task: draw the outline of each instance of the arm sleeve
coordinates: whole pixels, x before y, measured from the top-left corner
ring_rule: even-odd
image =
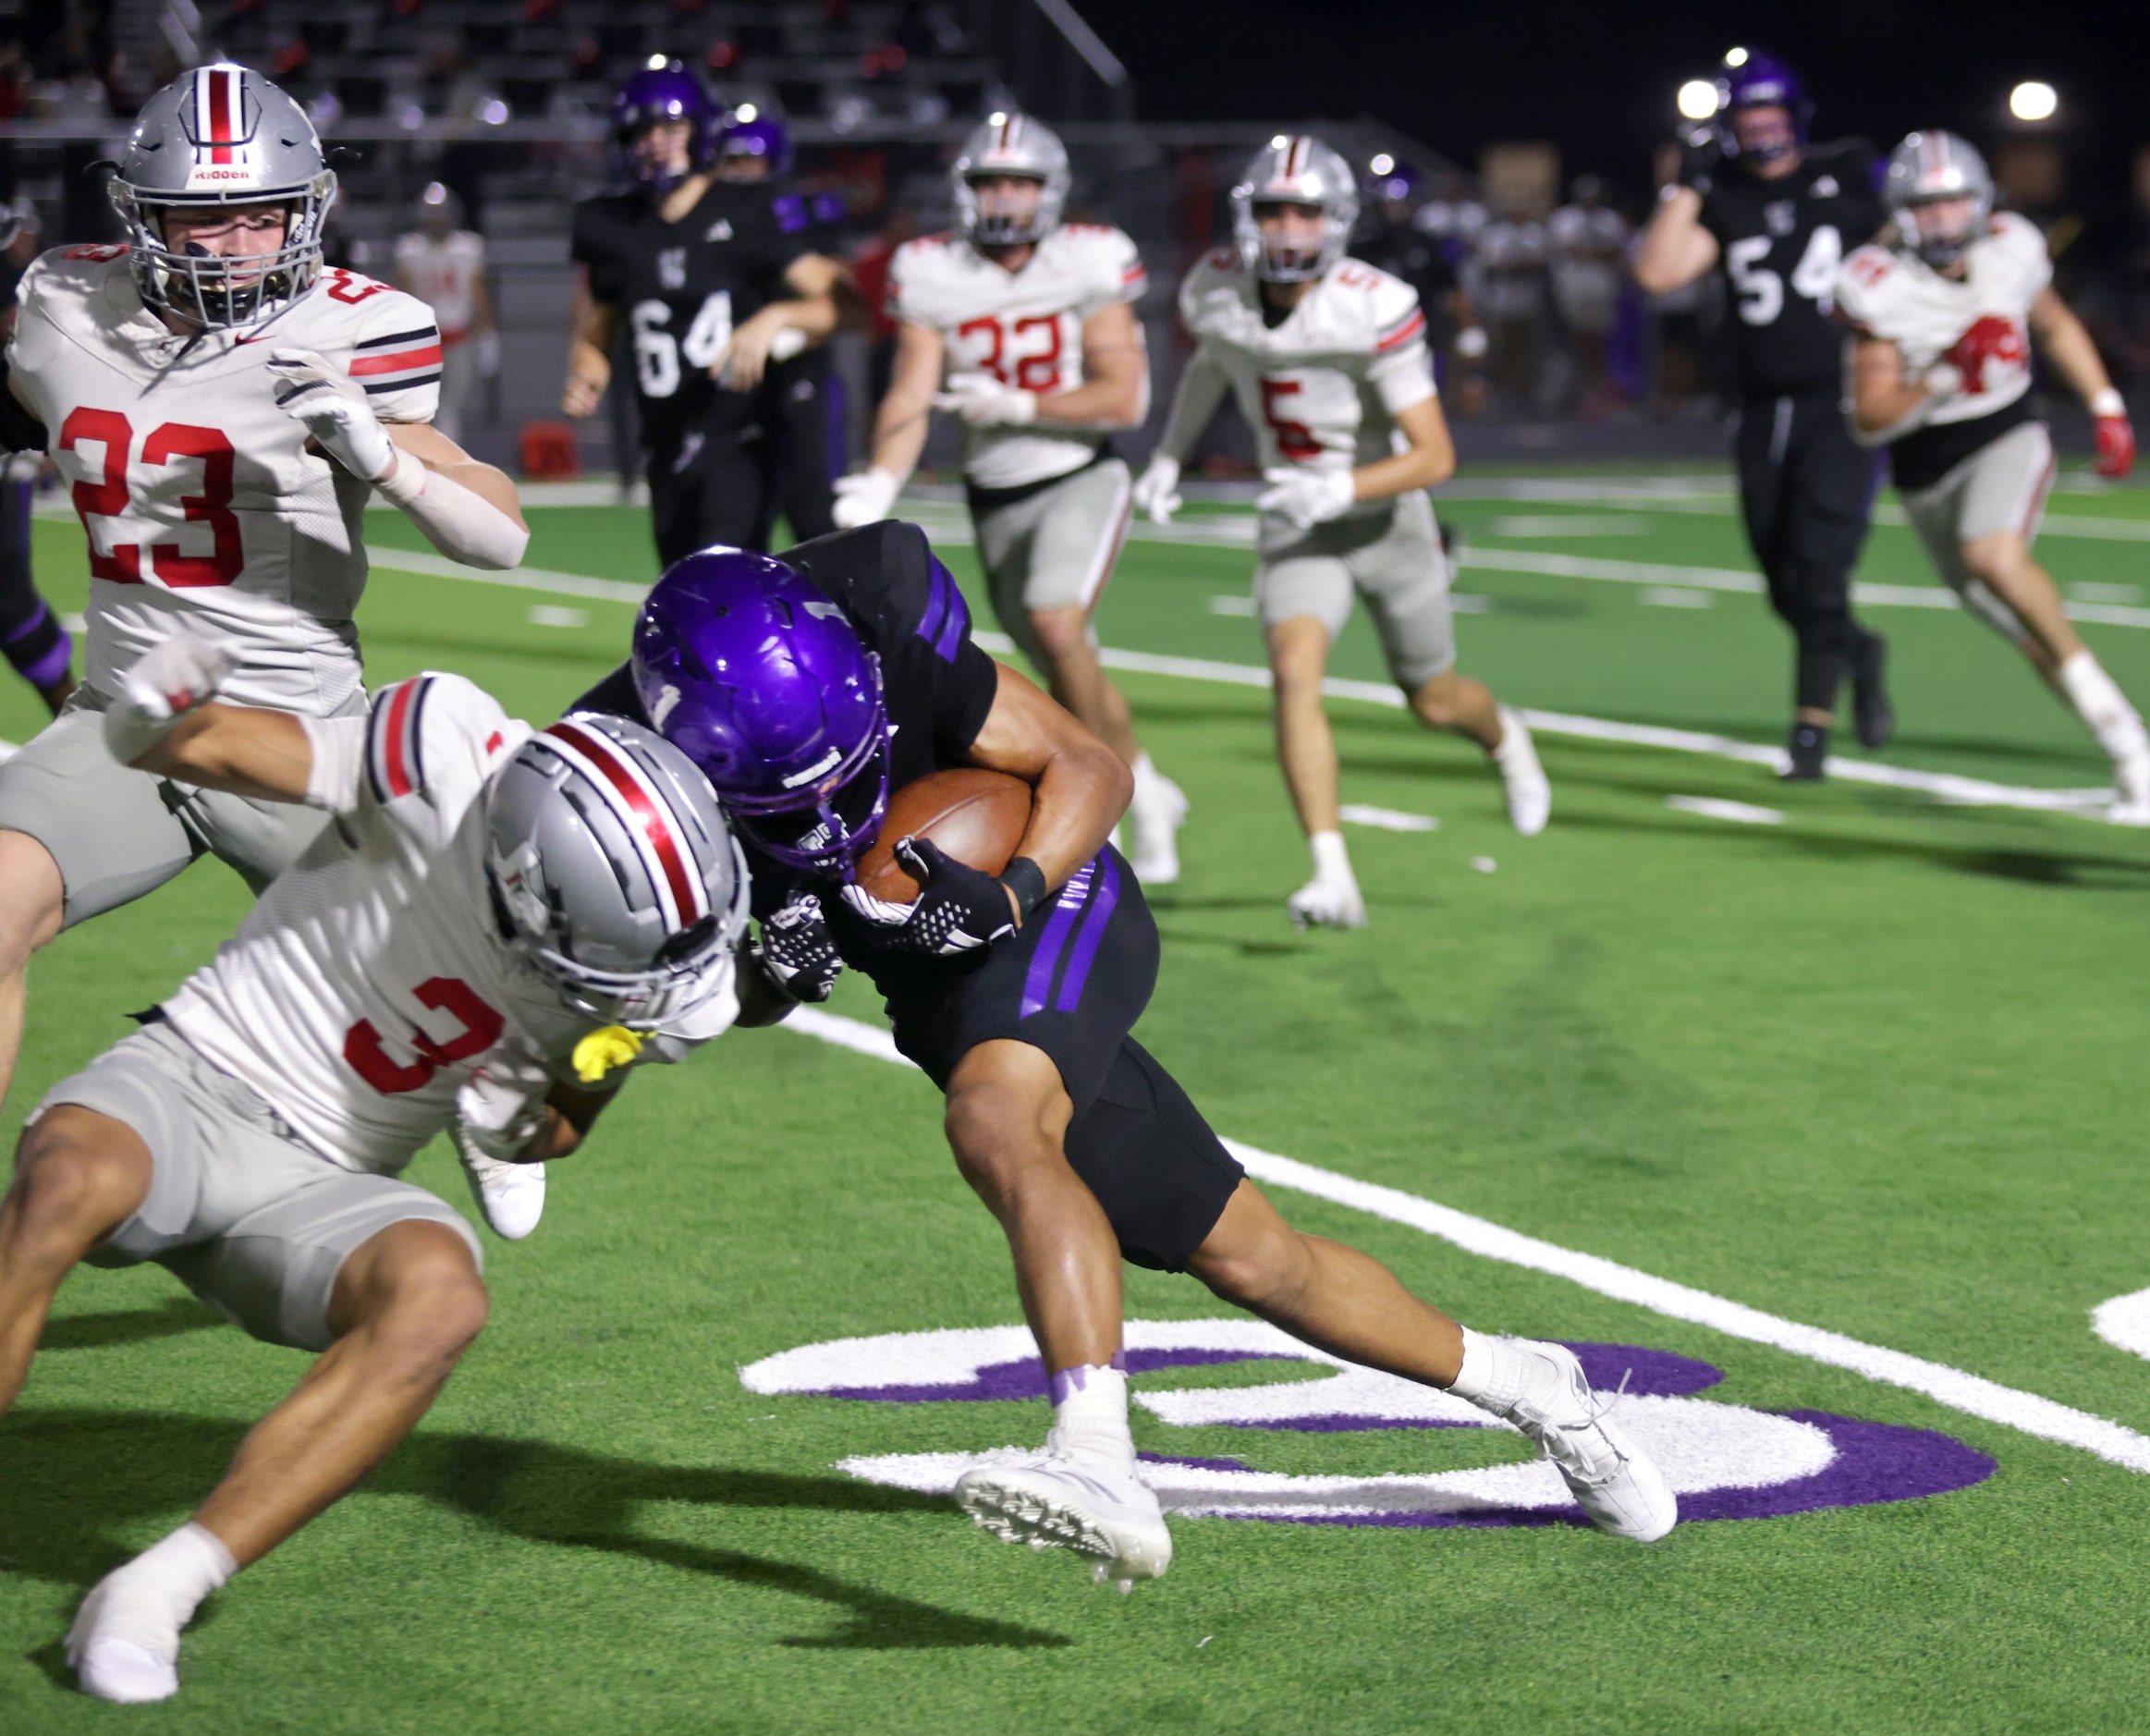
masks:
[[[495,765],[528,734],[527,728],[511,721],[492,697],[460,676],[426,673],[381,690],[369,712],[356,812],[362,818],[373,817],[428,849],[444,848],[478,798]]]
[[[1199,347],[1179,373],[1167,424],[1156,450],[1176,462],[1183,463],[1219,407],[1229,385],[1224,372],[1210,357],[1206,349]]]
[[[365,388],[372,410],[384,422],[431,422],[438,409],[443,351],[437,325],[431,309],[409,294],[391,288],[366,298],[360,309],[360,326],[348,369],[351,377]]]

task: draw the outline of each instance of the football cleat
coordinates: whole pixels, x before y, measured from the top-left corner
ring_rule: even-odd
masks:
[[[1331,876],[1318,876],[1294,893],[1288,901],[1288,911],[1294,927],[1301,930],[1317,926],[1348,929],[1365,925],[1367,919],[1365,905],[1354,879],[1347,875],[1341,879]]]
[[[1678,1521],[1677,1500],[1662,1472],[1623,1432],[1606,1419],[1613,1401],[1595,1395],[1574,1352],[1558,1344],[1531,1342],[1528,1351],[1557,1363],[1559,1378],[1552,1397],[1542,1403],[1524,1399],[1501,1413],[1531,1439],[1558,1470],[1579,1505],[1599,1530],[1637,1542],[1653,1542],[1667,1534]]]
[[[521,1240],[532,1234],[542,1216],[545,1200],[547,1163],[511,1163],[488,1156],[458,1141],[461,1163],[473,1197],[487,1225],[504,1240]]]
[[[1130,1466],[1089,1455],[1079,1458],[1048,1450],[1032,1459],[974,1468],[960,1478],[954,1492],[957,1504],[981,1527],[1005,1542],[1025,1544],[1036,1550],[1065,1547],[1095,1560],[1094,1579],[1114,1582],[1126,1594],[1136,1581],[1159,1578],[1169,1567],[1173,1544],[1156,1497]]]
[[[1827,727],[1796,721],[1788,740],[1787,762],[1778,774],[1780,781],[1823,781],[1826,777],[1829,735]]]
[[[83,1693],[110,1702],[128,1704],[149,1703],[170,1698],[177,1692],[177,1658],[180,1635],[154,1601],[130,1595],[124,1567],[102,1579],[85,1599],[64,1644],[65,1656]]]
[[[1549,784],[1534,751],[1533,740],[1519,713],[1504,705],[1498,709],[1503,727],[1502,740],[1492,755],[1502,775],[1509,817],[1516,831],[1526,837],[1543,832],[1549,819],[1552,799]]]
[[[2115,800],[2107,817],[2115,824],[2136,826],[2150,826],[2150,753],[2134,753],[2124,757],[2116,764]]]
[[[1888,646],[1885,636],[1869,631],[1863,636],[1852,661],[1851,677],[1855,735],[1862,745],[1873,751],[1886,746],[1895,734],[1895,715],[1883,679]]]
[[[1136,796],[1126,814],[1132,843],[1129,861],[1138,879],[1150,887],[1176,884],[1181,873],[1176,836],[1189,811],[1188,800],[1178,785],[1153,768],[1136,775]]]

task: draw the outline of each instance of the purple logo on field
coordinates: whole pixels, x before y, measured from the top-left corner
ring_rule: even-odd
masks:
[[[1776,1413],[1695,1397],[1723,1379],[1710,1363],[1641,1346],[1571,1344],[1600,1390],[1626,1389],[1618,1412],[1623,1426],[1660,1463],[1680,1497],[1682,1522],[1773,1517],[1826,1508],[1913,1499],[1967,1487],[1992,1474],[1993,1461],[1941,1433],[1803,1411]],[[1312,1350],[1258,1321],[1130,1321],[1124,1362],[1131,1374],[1258,1362],[1315,1365],[1326,1374],[1259,1385],[1137,1391],[1136,1403],[1176,1425],[1324,1433],[1499,1426],[1453,1396],[1362,1368]],[[1552,1466],[1537,1461],[1378,1475],[1319,1476],[1268,1473],[1238,1458],[1145,1453],[1146,1477],[1170,1511],[1289,1522],[1417,1527],[1585,1523]],[[1019,1326],[904,1334],[811,1345],[755,1363],[741,1375],[749,1390],[899,1403],[1044,1399],[1046,1382],[1026,1329]],[[947,1490],[968,1467],[1020,1449],[993,1452],[879,1455],[841,1461],[854,1476],[913,1488]],[[1404,1448],[1398,1457],[1413,1461],[1438,1455]]]

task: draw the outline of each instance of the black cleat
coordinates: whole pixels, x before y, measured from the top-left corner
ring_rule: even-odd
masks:
[[[1829,734],[1828,727],[1795,721],[1788,745],[1789,764],[1779,775],[1782,781],[1821,781],[1825,779]]]
[[[1862,746],[1873,751],[1886,746],[1894,736],[1895,715],[1883,680],[1888,643],[1879,633],[1863,633],[1852,662],[1851,678],[1855,734]]]

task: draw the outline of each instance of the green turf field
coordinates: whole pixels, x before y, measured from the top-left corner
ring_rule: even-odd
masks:
[[[731,1034],[689,1067],[646,1075],[555,1180],[545,1225],[527,1244],[488,1243],[495,1319],[422,1429],[368,1485],[217,1596],[186,1640],[177,1702],[118,1709],[74,1694],[57,1644],[86,1585],[180,1520],[303,1361],[224,1328],[158,1269],[70,1278],[23,1399],[0,1428],[0,1730],[406,1731],[2074,1731],[2142,1728],[2140,1564],[2150,1543],[2150,1479],[2107,1458],[1886,1381],[1285,1187],[1275,1195],[1301,1225],[1371,1248],[1423,1293],[1479,1327],[1667,1352],[1723,1372],[1678,1412],[1704,1459],[1713,1424],[1829,1430],[1835,1477],[1867,1449],[1956,1469],[1959,1486],[1910,1499],[1885,1477],[1781,1517],[1700,1519],[1647,1550],[1568,1525],[1429,1528],[1182,1518],[1170,1576],[1122,1600],[1075,1563],[994,1545],[936,1498],[846,1473],[840,1460],[985,1449],[1038,1436],[1042,1402],[863,1400],[748,1387],[742,1368],[825,1340],[1019,1322],[1000,1236],[947,1158],[934,1091],[915,1073],[783,1030]],[[1126,675],[1146,743],[1192,799],[1183,884],[1155,897],[1167,961],[1142,1034],[1228,1137],[1729,1301],[2150,1433],[2150,1365],[2093,1336],[2090,1309],[2150,1283],[2140,964],[2150,907],[2150,837],[2071,813],[1937,801],[1923,789],[1849,781],[1787,789],[1757,764],[1562,732],[1540,737],[1557,806],[1543,837],[1516,839],[1476,753],[1362,701],[1335,703],[1347,802],[1439,819],[1437,830],[1350,833],[1373,922],[1361,933],[1295,935],[1283,910],[1306,864],[1271,756],[1263,693],[1222,679]],[[1776,743],[1787,708],[1787,641],[1759,597],[1727,586],[1748,565],[1729,501],[1703,476],[1654,501],[1631,474],[1602,498],[1457,498],[1463,666],[1540,711]],[[1892,637],[1902,736],[1883,761],[2034,792],[2099,786],[2104,758],[2007,646],[1962,615],[1887,591],[1868,618]],[[625,602],[381,568],[361,614],[372,679],[459,669],[531,718],[549,715],[623,654]],[[212,862],[40,957],[19,1080],[0,1134],[210,951],[245,907],[237,877]],[[1100,618],[1108,647],[1243,666],[1260,660],[1236,516],[1192,511],[1216,541],[1130,544]],[[1137,1411],[1144,1450],[1302,1478],[1420,1477],[1521,1463],[1523,1443],[1487,1431],[1185,1426]],[[2150,495],[2061,493],[2043,555],[2095,621],[2085,635],[2125,688],[2150,701]],[[593,506],[535,509],[531,568],[618,582],[654,576],[639,515]],[[1325,1366],[1259,1363],[1167,1368],[1135,1380],[1151,1396],[1324,1377]],[[1228,1314],[1190,1280],[1130,1272],[1130,1316],[1167,1324]],[[1882,588],[1930,586],[1910,532],[1880,524],[1860,577]],[[80,532],[40,522],[40,576],[64,607],[81,606]],[[1362,620],[1337,652],[1338,677],[1378,680],[1379,653]],[[1747,825],[1667,805],[1673,796],[1746,803],[1781,817]],[[0,737],[35,728],[33,701],[0,686]],[[462,1202],[460,1177],[440,1145],[413,1172]],[[367,526],[382,549],[422,547],[393,512]],[[871,1023],[873,998],[847,982],[832,1010]],[[1719,1489],[1699,1510],[1771,1504]]]

